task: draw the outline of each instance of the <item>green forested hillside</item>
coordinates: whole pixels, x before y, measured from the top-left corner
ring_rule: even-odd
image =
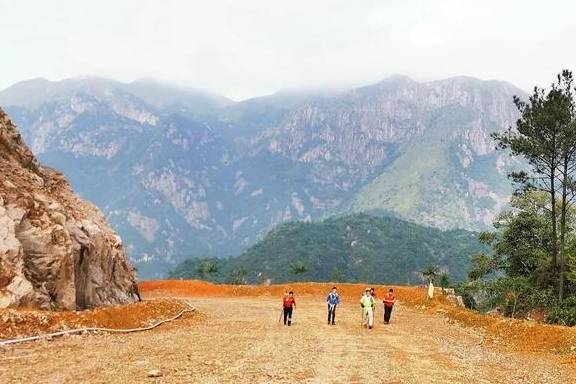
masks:
[[[198,278],[221,282],[242,283],[262,283],[269,279],[273,283],[292,281],[346,281],[381,282],[401,284],[414,284],[420,281],[418,274],[425,266],[436,265],[447,271],[453,280],[463,280],[469,267],[470,256],[482,249],[474,233],[462,230],[443,231],[414,224],[394,218],[357,214],[348,216],[330,218],[319,222],[305,223],[301,222],[284,224],[269,232],[264,239],[248,249],[239,257],[224,259],[211,258],[203,259],[189,259],[179,265],[171,274],[171,278]]]

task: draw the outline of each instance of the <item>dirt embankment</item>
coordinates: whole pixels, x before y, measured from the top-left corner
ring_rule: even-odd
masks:
[[[214,284],[202,281],[190,280],[149,280],[139,284],[140,292],[147,297],[192,297],[196,296],[207,297],[213,296],[220,297],[230,297],[239,296],[256,297],[260,296],[275,297],[281,297],[283,293],[292,290],[299,296],[310,296],[325,297],[335,283],[299,283],[272,285],[267,286]],[[381,297],[389,288],[393,288],[397,296],[404,303],[411,305],[421,305],[428,304],[425,288],[388,285],[372,285]],[[367,286],[363,284],[347,284],[337,283],[337,288],[342,299],[350,302],[358,300]],[[439,302],[441,298],[436,298],[433,302]]]
[[[58,312],[44,311],[29,309],[0,309],[0,339],[9,339],[28,336],[32,336],[73,329],[92,327],[120,329],[127,329],[143,327],[175,315],[188,307],[183,301],[172,299],[159,299],[120,306],[99,308],[94,310]]]

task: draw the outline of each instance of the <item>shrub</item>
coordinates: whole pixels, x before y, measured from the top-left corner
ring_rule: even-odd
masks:
[[[500,307],[505,315],[511,317],[525,317],[532,309],[539,308],[548,308],[556,304],[556,299],[552,289],[543,289],[533,286],[527,278],[519,277],[501,277],[488,281],[482,280],[476,280],[460,284],[456,286],[456,292],[463,297],[465,305],[469,308],[479,310],[483,312],[488,311],[496,307]]]
[[[576,325],[576,297],[572,296],[564,301],[563,303],[555,307],[549,314],[547,318],[548,323],[563,325],[568,326],[572,326]]]
[[[484,312],[493,308],[487,293],[487,282],[476,280],[458,284],[455,288],[456,294],[462,296],[465,306],[468,308]]]
[[[248,272],[244,267],[240,266],[240,267],[234,269],[228,274],[227,278],[227,282],[228,284],[237,285],[241,285],[246,284],[246,276]]]

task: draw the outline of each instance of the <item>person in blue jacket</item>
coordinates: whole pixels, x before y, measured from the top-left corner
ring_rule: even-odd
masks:
[[[328,324],[335,325],[335,318],[336,308],[339,303],[339,296],[337,292],[337,288],[333,287],[328,295],[327,299],[328,311]]]

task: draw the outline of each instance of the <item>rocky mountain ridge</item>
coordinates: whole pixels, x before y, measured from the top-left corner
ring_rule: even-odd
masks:
[[[374,85],[341,92],[309,93],[282,93],[237,103],[208,94],[179,90],[143,82],[125,84],[102,79],[72,79],[61,82],[40,82],[34,91],[34,81],[0,92],[0,101],[22,128],[24,137],[41,160],[65,171],[77,191],[97,204],[126,241],[129,253],[144,276],[159,276],[187,256],[236,255],[276,225],[289,220],[308,221],[350,211],[393,215],[437,228],[483,229],[506,203],[511,190],[505,175],[512,164],[506,154],[496,153],[489,133],[505,129],[517,119],[511,96],[525,94],[508,83],[467,78],[458,78],[422,83],[398,75]],[[23,95],[42,94],[30,104]]]

